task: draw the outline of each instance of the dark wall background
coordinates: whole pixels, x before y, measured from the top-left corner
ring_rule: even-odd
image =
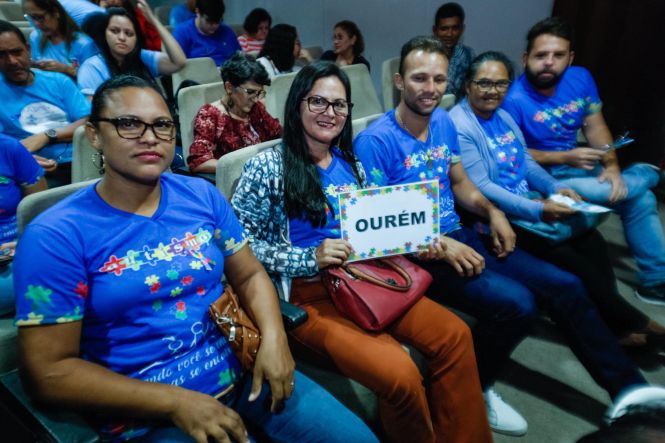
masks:
[[[618,135],[627,129],[637,142],[618,151],[620,161],[625,164],[640,160],[663,166],[665,158],[665,0],[555,0],[552,14],[567,18],[574,24],[577,36],[575,64],[588,68],[596,80],[604,106],[603,113],[614,135]]]

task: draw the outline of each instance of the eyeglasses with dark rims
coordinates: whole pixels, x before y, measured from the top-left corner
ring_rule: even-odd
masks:
[[[511,83],[510,81],[506,80],[493,81],[485,79],[479,80],[471,80],[472,83],[476,85],[481,92],[489,92],[493,88],[502,93],[507,91]]]
[[[348,116],[354,104],[343,100],[336,100],[331,102],[324,98],[319,96],[311,96],[302,100],[308,103],[308,108],[312,113],[321,114],[326,112],[331,105],[335,115],[340,116]]]
[[[120,117],[116,118],[97,118],[92,123],[101,122],[107,122],[112,124],[115,128],[119,137],[126,139],[138,139],[142,137],[148,128],[152,128],[151,129],[156,138],[165,141],[171,141],[175,139],[176,131],[176,125],[172,120],[162,119],[156,121],[152,123],[148,123],[133,117]]]

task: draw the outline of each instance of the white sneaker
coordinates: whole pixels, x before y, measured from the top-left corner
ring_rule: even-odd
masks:
[[[521,436],[527,433],[528,425],[526,420],[512,407],[508,404],[495,392],[492,387],[483,393],[488,414],[489,423],[492,430],[499,433],[514,436]]]
[[[627,412],[628,409],[632,406],[654,402],[665,402],[665,388],[657,386],[641,385],[643,386],[637,386],[624,392],[615,400],[614,405],[609,408],[605,415],[605,420],[608,422],[618,418]]]

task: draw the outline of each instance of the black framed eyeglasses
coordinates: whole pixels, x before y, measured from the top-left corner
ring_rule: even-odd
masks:
[[[28,13],[24,14],[24,17],[27,21],[32,20],[33,22],[37,22],[41,23],[41,22],[45,21],[46,17],[47,14],[26,14]]]
[[[137,139],[143,136],[148,128],[151,128],[156,138],[165,141],[171,141],[175,139],[176,131],[176,126],[173,121],[166,119],[156,121],[150,124],[139,119],[131,117],[120,117],[118,118],[98,118],[93,122],[108,122],[115,126],[118,136],[125,139]]]
[[[331,105],[334,112],[338,116],[348,116],[354,104],[343,100],[338,100],[331,102],[324,98],[319,96],[311,96],[302,100],[308,103],[308,108],[312,113],[321,114],[326,112]]]
[[[262,89],[260,90],[251,89],[245,88],[241,86],[237,86],[234,88],[244,91],[246,95],[250,98],[255,98],[259,100],[263,99],[266,95],[266,91]]]
[[[477,86],[481,92],[489,92],[493,87],[499,92],[506,92],[510,86],[511,82],[507,80],[500,80],[495,82],[490,80],[484,79],[479,80],[470,80]]]

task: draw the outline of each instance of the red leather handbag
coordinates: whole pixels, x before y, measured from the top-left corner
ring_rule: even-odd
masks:
[[[417,301],[422,297],[432,281],[431,274],[399,254],[398,256],[356,262],[339,267],[329,268],[322,272],[322,279],[337,310],[351,319],[359,326],[370,331],[380,331],[389,325],[404,313]]]

